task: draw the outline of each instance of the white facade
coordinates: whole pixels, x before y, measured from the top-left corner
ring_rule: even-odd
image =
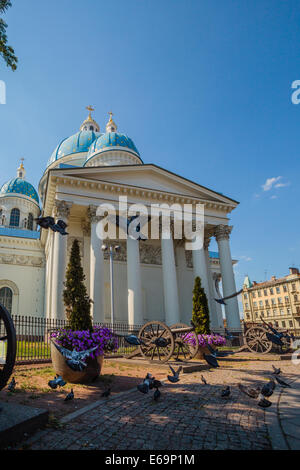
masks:
[[[157,166],[143,163],[133,142],[125,135],[116,133],[117,127],[111,115],[105,133],[101,135],[99,126],[89,115],[78,134],[66,140],[67,144],[56,149],[40,182],[39,190],[42,203],[42,215],[63,219],[68,223],[68,236],[42,229],[40,239],[30,239],[13,236],[2,235],[0,226],[0,295],[2,286],[10,287],[13,291],[12,312],[24,315],[34,315],[52,318],[64,318],[62,295],[65,271],[73,238],[79,239],[87,289],[93,301],[92,314],[95,321],[108,323],[111,319],[110,306],[110,278],[108,253],[101,251],[102,241],[98,238],[96,209],[103,202],[109,203],[118,209],[119,195],[126,196],[129,204],[144,204],[147,208],[156,203],[178,204],[182,207],[186,204],[204,204],[205,230],[205,242],[202,249],[195,251],[186,251],[184,241],[169,239],[139,241],[131,239],[125,240],[111,240],[106,243],[120,246],[120,250],[114,255],[114,297],[115,307],[114,320],[134,324],[142,324],[149,320],[161,320],[170,325],[180,322],[189,323],[192,315],[192,294],[195,276],[199,275],[208,298],[211,320],[211,330],[223,331],[223,321],[221,307],[213,298],[217,296],[213,279],[222,277],[224,296],[236,291],[229,244],[230,228],[228,224],[228,214],[237,206],[237,202]],[[232,331],[240,331],[240,325],[237,299],[233,298],[226,305],[227,326]],[[208,252],[209,241],[215,236],[219,247],[219,254]],[[85,129],[89,124],[94,127],[92,135]],[[71,138],[72,152],[68,154],[68,142]],[[88,149],[85,144],[89,137],[93,141]],[[19,197],[22,202],[25,206],[25,197]],[[75,147],[82,144],[82,149]]]

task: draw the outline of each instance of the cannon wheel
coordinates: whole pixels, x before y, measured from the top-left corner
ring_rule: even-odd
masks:
[[[146,344],[139,346],[141,354],[147,359],[151,360],[153,362],[166,362],[172,357],[174,350],[175,345],[174,340],[172,333],[170,329],[167,325],[162,322],[158,321],[150,321],[144,325],[140,330],[138,337]],[[166,347],[160,347],[153,343],[156,339],[161,337],[167,340],[168,344]]]
[[[194,358],[198,351],[199,342],[198,337],[194,330],[189,326],[183,323],[177,323],[170,327],[172,333],[174,337],[175,344],[174,353],[173,355],[175,356],[177,361],[180,354],[185,360],[189,360]],[[195,346],[189,342],[185,341],[188,335],[192,338],[190,339],[195,341]],[[180,331],[180,330],[185,329],[188,331],[184,332]],[[177,333],[176,330],[177,328],[179,331]]]
[[[16,355],[16,337],[15,328],[11,317],[9,313],[5,307],[0,304],[0,390],[2,390],[6,385],[12,373],[14,367]]]
[[[270,352],[272,348],[272,342],[267,339],[266,334],[266,329],[260,326],[256,326],[248,329],[245,335],[245,340],[247,345],[251,352],[265,354]]]

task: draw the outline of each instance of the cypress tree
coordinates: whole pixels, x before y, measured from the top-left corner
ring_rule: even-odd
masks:
[[[68,321],[68,327],[72,330],[91,330],[93,329],[90,311],[90,305],[91,301],[87,293],[86,287],[84,283],[85,277],[81,263],[79,243],[76,238],[73,242],[68,266],[66,272],[66,280],[64,283],[65,288],[63,292],[63,298],[66,309],[66,314]]]
[[[193,294],[193,304],[192,321],[195,326],[195,330],[197,334],[209,334],[210,330],[209,311],[207,298],[203,287],[201,287],[201,280],[199,276],[195,278]]]

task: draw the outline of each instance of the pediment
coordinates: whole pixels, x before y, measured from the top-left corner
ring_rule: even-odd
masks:
[[[126,185],[134,187],[171,193],[175,195],[201,199],[208,201],[226,203],[234,206],[239,203],[223,195],[166,170],[155,165],[132,165],[101,167],[96,167],[78,168],[54,170],[55,174],[59,172],[62,176],[75,178],[79,178],[92,181],[104,182],[116,184]]]

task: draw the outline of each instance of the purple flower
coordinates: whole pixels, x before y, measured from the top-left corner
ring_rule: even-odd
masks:
[[[97,349],[90,354],[93,359],[99,355],[103,355],[105,351],[114,351],[118,349],[118,341],[109,328],[95,327],[92,333],[88,330],[77,331],[67,330],[63,328],[55,331],[50,334],[51,338],[55,339],[58,344],[70,350],[80,351],[90,349],[97,346]]]

